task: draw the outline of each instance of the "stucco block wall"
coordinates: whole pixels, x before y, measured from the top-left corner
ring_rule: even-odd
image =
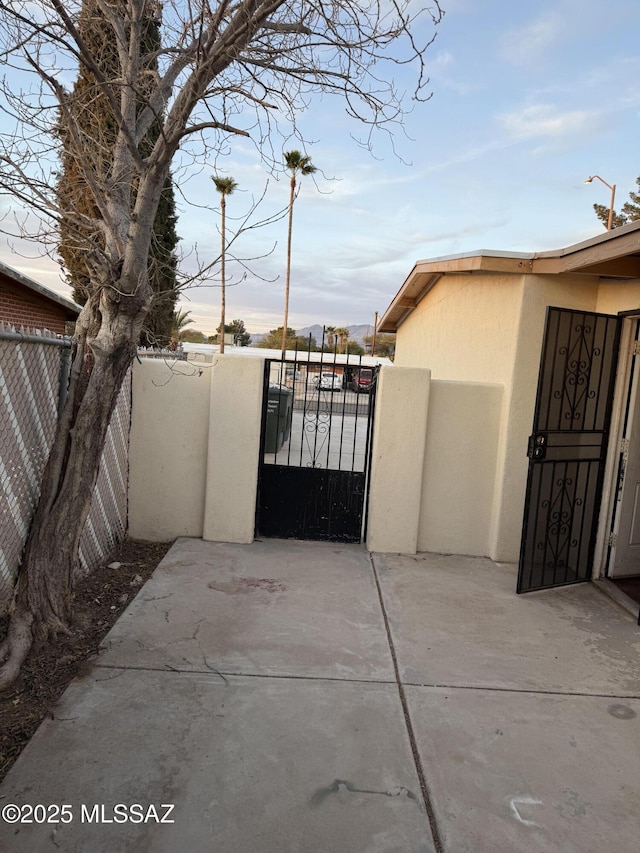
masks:
[[[422,368],[402,368],[394,366],[383,366],[380,370],[377,393],[372,452],[372,466],[369,499],[367,543],[369,550],[379,552],[416,553],[418,538],[427,419],[429,405],[430,371]]]
[[[395,364],[399,366],[422,366],[430,368],[433,379],[442,379],[506,384],[510,383],[517,339],[517,330],[520,316],[524,277],[519,275],[477,274],[443,276],[401,325],[397,335]]]
[[[211,374],[211,388],[203,538],[214,541],[249,543],[254,539],[263,386],[264,380],[264,359],[217,354]]]
[[[435,380],[431,382],[427,423],[421,504],[417,545],[419,551],[487,556],[490,551],[490,535],[504,386],[499,385],[453,382]]]
[[[207,459],[209,440],[209,417],[211,386],[211,370],[202,370],[182,362],[176,362],[173,371],[162,361],[143,359],[141,363],[134,363],[132,393],[132,422],[130,440],[129,503],[129,536],[152,541],[167,541],[180,536],[202,537],[203,531]]]

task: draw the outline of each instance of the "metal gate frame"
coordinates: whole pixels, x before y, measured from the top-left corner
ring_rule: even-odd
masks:
[[[347,355],[343,361],[335,349],[333,353],[320,352],[317,359],[311,359],[311,345],[306,351],[296,351],[290,359],[268,359],[265,365],[258,490],[256,506],[256,536],[350,542],[362,542],[365,536],[371,463],[371,447],[377,383],[378,367],[362,364],[362,358]],[[348,391],[347,381],[357,387],[356,370],[371,369],[371,386],[367,393]],[[342,375],[339,399],[334,391],[323,385],[322,376],[329,372],[336,376],[338,369]]]

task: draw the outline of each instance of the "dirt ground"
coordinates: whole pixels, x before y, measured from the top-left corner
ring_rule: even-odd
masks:
[[[24,664],[19,678],[7,691],[0,693],[0,782],[46,715],[55,715],[55,705],[69,683],[83,666],[87,666],[97,653],[101,640],[140,590],[170,547],[171,543],[154,543],[129,540],[122,543],[103,564],[78,582],[74,594],[74,623],[70,635],[39,649],[33,649]],[[0,637],[5,637],[7,618],[0,620]],[[108,568],[112,563],[120,563],[119,568]]]

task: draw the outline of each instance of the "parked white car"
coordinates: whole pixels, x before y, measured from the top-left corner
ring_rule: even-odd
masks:
[[[332,372],[324,372],[314,378],[313,383],[316,388],[320,388],[321,390],[338,391],[342,390],[342,377]]]

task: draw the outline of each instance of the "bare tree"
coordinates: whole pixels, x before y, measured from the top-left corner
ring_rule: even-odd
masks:
[[[415,99],[424,97],[424,44],[418,43],[425,16],[436,24],[442,14],[435,0],[430,11],[409,0],[328,0],[221,0],[213,5],[205,0],[162,2],[155,0],[59,0],[0,0],[0,52],[4,66],[0,108],[15,121],[15,131],[0,138],[0,193],[10,195],[26,214],[21,223],[28,229],[36,217],[39,224],[30,235],[55,245],[61,220],[70,230],[76,223],[78,241],[84,241],[90,279],[86,301],[77,323],[68,395],[44,475],[40,500],[29,532],[14,597],[7,637],[0,647],[0,688],[13,681],[33,642],[67,631],[71,616],[72,579],[78,556],[78,542],[89,511],[108,424],[123,380],[130,367],[152,296],[147,262],[160,195],[177,152],[210,164],[226,154],[234,137],[250,138],[268,161],[274,162],[273,133],[280,129],[284,139],[296,134],[295,120],[314,92],[338,93],[348,113],[365,127],[365,145],[376,127],[392,127],[403,119],[402,94],[395,90],[392,73],[398,64],[415,66]],[[61,210],[55,194],[59,127],[65,129],[66,153],[91,192],[96,211]],[[116,132],[106,140],[82,116],[88,98],[78,98],[63,82],[75,80],[80,67],[91,73],[97,95],[109,102]],[[96,16],[96,23],[113,34],[117,55],[114,72],[108,75],[81,34],[80,14]],[[155,57],[141,56],[142,30],[150,12],[161,20],[161,44]],[[141,147],[154,121],[161,125],[151,151]]]

